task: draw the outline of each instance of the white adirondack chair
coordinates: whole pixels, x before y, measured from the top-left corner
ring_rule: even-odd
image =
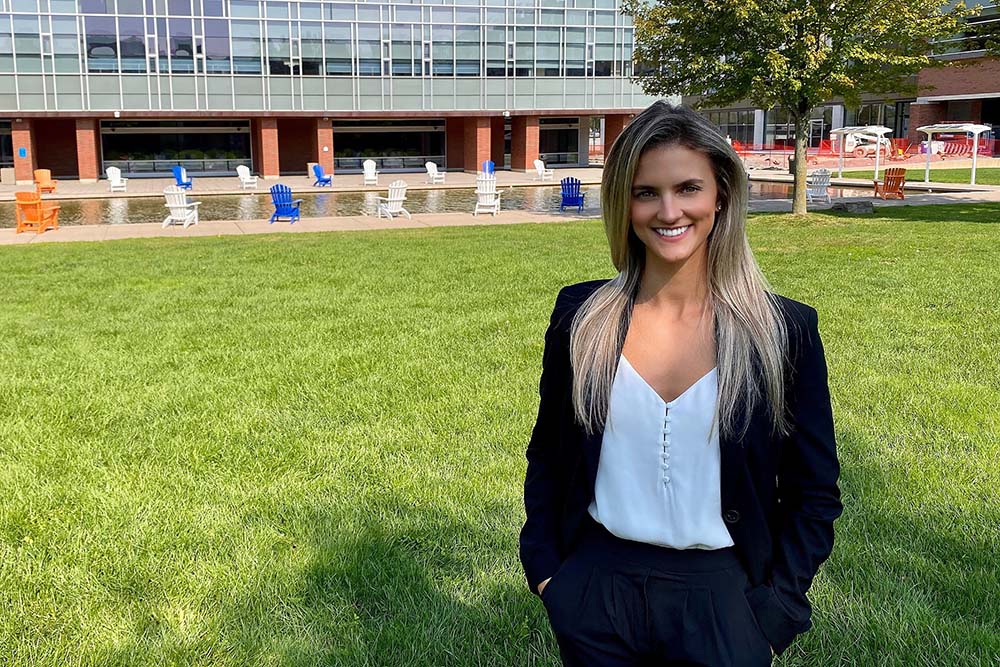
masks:
[[[828,190],[831,184],[831,172],[826,169],[818,169],[807,176],[807,184],[806,191],[807,203],[811,203],[825,199],[826,203],[833,203]]]
[[[190,225],[198,223],[198,207],[201,202],[189,201],[185,190],[175,185],[170,185],[163,192],[166,199],[166,207],[170,211],[161,226],[165,228],[172,224],[182,224],[185,229]]]
[[[435,162],[428,161],[424,164],[427,171],[427,182],[432,184],[437,183],[445,183],[445,175],[443,172],[439,172]]]
[[[546,180],[552,180],[554,177],[554,169],[546,169],[544,162],[537,158],[533,163],[537,173],[537,180],[545,181]]]
[[[407,183],[402,180],[393,181],[389,186],[388,197],[378,197],[376,211],[379,218],[384,216],[391,219],[395,215],[403,215],[408,219],[412,218],[410,214],[403,206],[407,187]]]
[[[479,212],[490,213],[496,217],[500,209],[500,193],[497,192],[495,174],[490,174],[480,173],[477,177],[477,185],[476,189],[477,201],[474,211],[474,216],[477,216]]]
[[[245,165],[237,165],[236,171],[240,181],[241,189],[256,189],[258,186],[258,177],[251,174],[250,169]]]
[[[363,169],[364,173],[363,182],[364,185],[378,185],[378,177],[379,173],[376,169],[376,163],[372,159],[368,159],[363,162]]]
[[[109,183],[109,191],[114,192],[118,191],[125,192],[127,189],[127,179],[122,179],[120,168],[112,166],[106,169],[106,173]]]

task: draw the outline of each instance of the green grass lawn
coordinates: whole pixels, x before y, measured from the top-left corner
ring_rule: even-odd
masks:
[[[516,553],[526,443],[534,417],[543,332],[559,286],[611,274],[602,229],[586,223],[32,245],[0,248],[5,286],[0,299],[0,663],[6,665],[164,665],[537,666],[558,664],[542,606],[524,584]],[[776,291],[818,307],[827,350],[842,463],[845,508],[834,553],[814,584],[815,627],[778,662],[784,666],[986,666],[1000,661],[1000,324],[999,205],[975,205],[879,209],[878,217],[760,215],[751,219],[752,244]]]
[[[959,169],[937,169],[932,162],[930,174],[930,182],[970,184],[971,168]],[[983,185],[1000,185],[1000,168],[987,168],[977,167],[976,176],[976,184]],[[908,181],[923,181],[925,169],[924,165],[906,165]],[[872,169],[845,171],[842,177],[849,178],[855,178],[872,179],[874,174],[874,165]],[[889,165],[881,164],[880,169],[880,179],[885,168],[897,166],[890,163]],[[836,177],[836,170],[831,170],[834,174]]]

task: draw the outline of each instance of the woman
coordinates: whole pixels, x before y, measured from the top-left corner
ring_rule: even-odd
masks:
[[[530,588],[543,599],[565,665],[767,665],[810,625],[810,604],[805,595],[818,568],[832,550],[834,521],[842,511],[837,484],[839,471],[823,349],[813,308],[769,293],[746,239],[747,177],[739,157],[711,125],[694,111],[657,102],[632,120],[607,155],[601,197],[612,260],[619,273],[613,279],[572,285],[560,291],[545,339],[538,418],[527,450],[526,519],[520,538],[521,558]]]

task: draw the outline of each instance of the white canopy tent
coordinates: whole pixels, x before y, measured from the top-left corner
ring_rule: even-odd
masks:
[[[973,135],[972,166],[970,184],[975,184],[979,138],[981,133],[991,130],[991,126],[971,123],[938,123],[917,128],[918,131],[927,134],[926,150],[925,183],[929,181],[929,171],[932,148],[932,135],[944,133],[964,133]]]
[[[839,135],[839,142],[840,146],[839,157],[838,177],[842,177],[845,145],[846,141],[846,135],[851,134],[873,135],[879,138],[877,143],[875,153],[875,179],[878,179],[882,140],[886,134],[892,133],[892,129],[883,126],[873,125],[867,126],[848,126],[830,130],[830,135]]]

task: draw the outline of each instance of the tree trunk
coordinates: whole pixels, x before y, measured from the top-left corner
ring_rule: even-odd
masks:
[[[795,147],[794,151],[795,165],[794,174],[793,205],[792,212],[796,215],[805,215],[807,211],[806,187],[807,167],[807,155],[809,120],[809,113],[799,116],[793,116],[795,128]]]

